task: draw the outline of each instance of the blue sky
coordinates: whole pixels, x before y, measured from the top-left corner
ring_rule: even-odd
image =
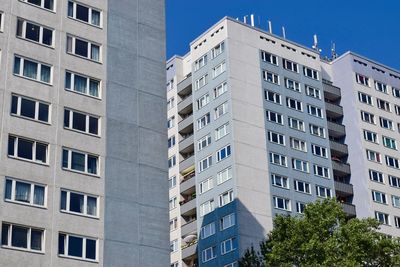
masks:
[[[331,42],[335,42],[338,53],[341,54],[350,50],[394,68],[400,71],[400,0],[338,0],[334,1],[312,0],[197,0],[166,0],[167,59],[176,54],[183,55],[189,50],[189,43],[211,26],[226,15],[243,19],[243,15],[255,14],[256,22],[261,29],[267,29],[267,20],[271,20],[274,32],[281,35],[281,27],[284,26],[286,30],[286,38],[309,47],[313,44],[313,35],[318,34],[319,43],[323,55],[329,54]]]

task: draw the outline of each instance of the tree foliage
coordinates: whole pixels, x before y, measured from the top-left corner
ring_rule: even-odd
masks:
[[[260,245],[260,249],[256,251],[253,247],[247,250],[238,264],[243,267],[267,267],[271,266],[290,267],[387,267],[400,267],[400,239],[392,238],[379,232],[379,222],[372,218],[362,219],[355,218],[348,220],[340,205],[334,199],[330,199],[309,204],[306,208],[303,216],[277,216],[274,220],[274,228]]]

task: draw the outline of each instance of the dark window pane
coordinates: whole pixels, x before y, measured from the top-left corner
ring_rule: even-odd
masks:
[[[33,79],[37,79],[37,70],[38,64],[34,62],[28,60],[24,60],[23,72],[23,76],[28,77]]]
[[[31,249],[36,250],[42,250],[42,232],[43,231],[39,230],[32,229],[31,232]]]
[[[82,257],[83,243],[83,239],[79,237],[69,236],[68,248],[68,254],[69,256]]]
[[[97,157],[92,156],[88,156],[88,172],[92,174],[97,174]]]
[[[18,143],[18,149],[17,153],[18,157],[19,157],[32,160],[33,158],[33,142],[19,138]]]
[[[85,171],[85,155],[80,153],[74,152],[72,152],[72,155],[71,168],[75,170],[81,171]]]
[[[70,123],[70,111],[68,110],[64,110],[64,127],[69,127]]]
[[[80,113],[74,112],[73,113],[73,126],[72,124],[73,129],[79,130],[82,131],[86,131],[86,115]]]
[[[92,19],[91,23],[94,25],[100,26],[100,12],[95,10],[92,10]]]
[[[8,245],[8,238],[9,226],[8,224],[4,224],[2,225],[1,240],[1,244],[4,245]]]
[[[74,90],[82,93],[86,93],[87,82],[87,78],[80,76],[75,74],[74,77]]]
[[[68,168],[68,150],[63,149],[65,150],[63,150],[62,159],[62,167],[67,168]]]
[[[75,39],[75,54],[85,57],[88,57],[88,42],[77,39]]]
[[[99,81],[93,80],[91,78],[90,83],[89,94],[93,96],[98,97],[99,95],[99,83],[100,85]]]
[[[88,196],[87,199],[87,214],[90,215],[96,216],[97,214],[97,198]]]
[[[44,7],[48,9],[53,10],[54,8],[54,0],[44,0]]]
[[[7,199],[11,200],[12,190],[12,181],[10,180],[6,180],[5,196],[5,199]]]
[[[30,202],[31,190],[31,185],[27,183],[19,182],[17,180],[16,184],[15,193],[15,200],[23,202],[28,203]]]
[[[47,162],[47,146],[46,144],[38,143],[36,145],[36,160],[45,163]]]
[[[8,155],[13,156],[15,156],[14,146],[16,139],[15,137],[11,136],[9,136],[8,145]]]
[[[17,114],[17,113],[18,97],[16,96],[12,96],[11,111],[12,114]]]
[[[41,4],[41,0],[27,0],[28,3],[34,4],[40,6]]]
[[[95,260],[96,258],[96,240],[86,239],[86,258]]]
[[[35,185],[34,190],[34,195],[33,204],[38,205],[44,206],[44,200],[45,188],[42,186]]]
[[[43,36],[42,40],[43,44],[50,45],[52,45],[52,41],[53,31],[45,28],[43,30]]]
[[[23,37],[22,36],[23,24],[23,20],[18,19],[17,24],[17,36]]]
[[[70,89],[71,89],[71,73],[67,72],[66,71],[65,82],[65,88]]]
[[[15,57],[14,64],[14,74],[20,74],[20,61],[21,61],[19,57]]]
[[[62,210],[66,210],[67,193],[68,192],[62,191],[61,191],[61,202],[60,207],[61,205],[60,209]]]
[[[49,120],[49,105],[43,103],[39,103],[39,112],[38,119],[41,121],[48,122]]]
[[[41,65],[41,75],[40,80],[47,83],[50,83],[51,77],[51,67],[45,65]]]
[[[65,238],[66,238],[65,234],[59,234],[58,243],[58,254],[62,254],[61,255],[65,254]]]
[[[77,4],[76,7],[76,18],[83,21],[88,22],[89,22],[89,9],[87,7]]]
[[[22,98],[21,99],[21,108],[20,115],[23,116],[28,117],[34,119],[35,117],[35,103],[34,101]]]
[[[12,228],[12,235],[11,244],[13,247],[26,248],[27,248],[27,237],[28,229],[26,228],[21,227],[17,226],[14,225]]]
[[[84,199],[83,195],[78,194],[70,192],[70,211],[81,213],[83,213],[84,205]]]
[[[26,22],[26,31],[25,36],[26,38],[34,41],[39,42],[40,28],[39,26],[32,24],[28,22]]]
[[[90,117],[89,118],[89,132],[93,134],[98,134],[98,118]]]
[[[74,3],[69,1],[68,4],[68,15],[69,17],[73,17],[73,7],[74,5],[72,4]]]

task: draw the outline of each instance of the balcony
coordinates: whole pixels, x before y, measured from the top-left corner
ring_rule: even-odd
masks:
[[[182,236],[186,236],[190,234],[196,233],[197,231],[197,220],[193,220],[181,226],[181,234]]]
[[[339,105],[327,102],[325,102],[326,111],[327,117],[338,118],[343,116],[343,108]]]
[[[194,166],[195,158],[194,160],[194,155],[193,155],[189,157],[179,163],[179,170],[182,174],[183,173],[188,169],[193,166]]]
[[[182,119],[178,124],[178,131],[183,134],[193,132],[193,114],[190,114]]]
[[[346,163],[343,163],[339,161],[332,159],[332,166],[334,174],[335,172],[340,175],[349,175],[351,174],[350,165]]]
[[[180,101],[177,106],[179,115],[180,114],[185,114],[192,113],[193,109],[192,104],[192,98],[190,94],[189,96],[188,96]]]
[[[340,157],[349,155],[348,154],[348,146],[346,144],[342,144],[331,140],[330,143],[331,154]]]
[[[185,95],[187,95],[191,93],[192,89],[192,82],[191,75],[188,75],[187,78],[186,78],[179,83],[177,85],[177,92],[180,96]]]
[[[356,209],[354,205],[347,203],[341,203],[341,205],[343,209],[343,210],[348,216],[349,217],[356,217]]]
[[[331,136],[335,138],[339,138],[340,137],[345,136],[346,132],[345,131],[345,126],[343,125],[328,121],[327,123],[328,127],[329,136]]]
[[[194,151],[194,138],[193,133],[189,133],[191,134],[187,134],[184,139],[179,142],[179,152],[182,153],[188,153]]]
[[[187,194],[192,193],[193,190],[195,193],[195,177],[193,174],[193,176],[187,179],[183,180],[180,186],[180,193],[183,194]]]
[[[193,243],[188,246],[186,245],[182,246],[182,259],[187,265],[192,266],[198,266],[194,263],[198,260],[196,260],[197,256],[197,237],[196,239]]]
[[[334,183],[335,191],[340,194],[340,195],[345,197],[354,195],[353,194],[353,186],[352,184],[348,184],[337,181],[334,181]]]
[[[341,98],[341,92],[340,88],[332,85],[331,84],[323,83],[324,95],[324,97],[330,100],[332,100],[334,101]]]

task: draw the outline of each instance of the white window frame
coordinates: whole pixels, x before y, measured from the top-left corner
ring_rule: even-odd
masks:
[[[229,238],[229,239],[222,241],[220,245],[221,247],[221,255],[224,255],[235,250],[236,250],[235,243],[236,242],[235,238]]]
[[[357,83],[365,86],[370,87],[369,78],[366,76],[356,73],[355,76],[356,74],[356,81]]]
[[[1,247],[6,248],[14,249],[16,250],[33,252],[40,253],[45,253],[45,229],[24,225],[6,222],[2,222],[1,226],[3,230],[4,225],[8,225],[7,238],[6,236],[7,242],[7,244],[1,244]],[[27,231],[26,241],[27,243],[27,248],[23,248],[14,246],[12,246],[12,241],[13,227],[25,228]],[[32,230],[41,232],[41,248],[40,250],[34,249],[33,250],[31,240]],[[4,238],[3,236],[2,239]]]
[[[74,214],[87,217],[95,218],[99,218],[99,208],[100,210],[99,203],[99,196],[94,195],[80,192],[74,191],[67,189],[63,189],[62,187],[61,191],[61,195],[63,191],[64,192],[66,193],[65,206],[66,204],[65,209],[62,209],[61,204],[60,207],[60,211],[64,213]],[[70,210],[70,199],[71,193],[83,196],[84,200],[83,207],[83,212],[81,213],[73,211]],[[88,197],[95,198],[96,200],[96,214],[94,215],[88,214]],[[62,199],[62,196],[59,197]]]
[[[101,122],[100,117],[95,115],[86,113],[68,108],[64,108],[64,113],[67,112],[68,110],[69,114],[69,120],[68,118],[69,125],[65,125],[65,117],[66,115],[64,114],[64,129],[68,129],[69,130],[87,134],[90,135],[96,136],[100,136],[101,130]],[[85,116],[85,129],[84,131],[77,129],[73,128],[74,122],[74,113]],[[91,133],[90,130],[90,119],[94,119],[97,120],[97,134],[95,133]]]
[[[25,161],[37,163],[37,164],[48,165],[49,161],[49,144],[41,141],[35,140],[29,138],[12,135],[10,133],[9,138],[14,138],[13,150],[14,154],[12,156],[8,153],[7,153],[9,157],[22,160]],[[21,140],[32,143],[32,159],[22,158],[24,157],[18,157],[18,145],[20,140]],[[46,154],[45,152],[46,161],[44,162],[36,158],[36,151],[37,143],[46,147]],[[10,145],[10,140],[8,140],[8,144]]]
[[[197,120],[197,129],[199,130],[207,126],[211,121],[211,116],[210,112],[208,112]]]
[[[305,125],[304,121],[301,120],[297,118],[289,117],[288,118],[288,124],[290,128],[300,131],[305,132]]]
[[[284,58],[282,58],[282,61],[284,69],[288,70],[292,72],[298,73],[299,71],[299,65],[295,62],[288,60]]]
[[[217,173],[217,185],[219,185],[231,179],[232,179],[232,167],[229,167],[222,170]]]
[[[373,104],[373,97],[370,95],[360,92],[358,92],[358,97],[360,102],[365,104],[370,105],[372,106]]]
[[[219,118],[223,115],[227,113],[228,111],[228,102],[225,102],[215,108],[214,111],[214,118],[215,120]]]
[[[169,189],[170,189],[174,188],[177,184],[177,179],[176,175],[175,175],[171,177],[170,176],[168,180],[169,184]]]
[[[263,70],[262,72],[264,81],[274,84],[279,85],[280,83],[279,75],[267,70]]]
[[[378,163],[382,163],[382,158],[380,153],[369,149],[366,149],[367,160],[368,159],[370,161]]]
[[[307,145],[306,141],[292,137],[290,137],[290,147],[295,150],[303,152],[307,152]]]
[[[384,181],[384,174],[381,172],[375,170],[369,169],[369,172],[368,170],[370,180],[378,183],[382,183],[383,185]]]
[[[269,90],[264,90],[265,100],[276,104],[281,105],[281,95],[279,93]]]
[[[202,227],[201,226],[200,233],[200,237],[201,239],[205,239],[215,234],[216,233],[216,229],[215,222],[212,222],[208,224]]]
[[[220,149],[216,152],[216,162],[219,162],[231,156],[232,152],[232,149],[230,144]]]
[[[67,35],[67,45],[66,49],[67,53],[81,58],[100,63],[102,63],[102,51],[103,49],[101,44],[79,37],[68,34]],[[87,56],[83,56],[76,53],[76,42],[77,40],[88,43],[87,44]],[[98,59],[95,59],[93,54],[92,53],[92,46],[94,46],[98,47],[99,52]],[[70,42],[70,46],[68,45]]]
[[[217,257],[216,254],[216,247],[214,246],[215,247],[210,247],[203,250],[202,253],[202,262],[205,263],[214,259]],[[210,257],[208,257],[208,253],[210,252]]]
[[[376,90],[383,93],[387,94],[387,90],[388,88],[387,84],[381,83],[383,82],[377,81],[375,79],[374,83],[375,89]]]
[[[297,92],[301,92],[301,84],[299,82],[292,79],[288,78],[285,77],[284,79],[285,87],[290,90]]]
[[[175,196],[169,199],[169,210],[172,210],[176,208],[177,206],[177,197]]]
[[[294,190],[297,192],[305,194],[311,195],[311,184],[304,181],[294,179]]]
[[[215,129],[215,141],[219,140],[220,139],[229,134],[229,123],[226,123],[221,126]]]
[[[262,50],[261,51],[261,57],[262,61],[267,62],[273,65],[278,66],[278,57],[275,55]]]
[[[363,121],[368,123],[376,125],[375,120],[375,115],[371,113],[361,110],[361,117]]]
[[[393,121],[389,119],[383,117],[379,117],[380,125],[382,128],[387,129],[393,131],[394,129]]]
[[[316,194],[318,197],[325,198],[331,198],[332,196],[332,189],[318,185],[316,185]]]
[[[281,188],[288,189],[290,188],[289,183],[289,178],[285,176],[278,174],[271,173],[271,179],[272,185]]]
[[[385,161],[387,166],[395,169],[399,169],[399,160],[396,158],[391,156],[385,155]]]
[[[382,212],[376,211],[375,212],[375,217],[381,224],[390,226],[390,216],[387,214]]]
[[[234,194],[233,189],[231,189],[219,195],[219,207],[222,207],[232,202],[233,202],[234,198]]]
[[[206,179],[199,183],[199,194],[202,194],[212,189],[213,189],[214,185],[213,177],[210,177]]]
[[[207,93],[201,96],[201,97],[197,99],[196,104],[197,102],[197,109],[199,110],[208,104],[209,104],[210,100],[210,98],[209,93]]]
[[[382,136],[382,142],[383,146],[390,149],[397,150],[397,143],[396,139],[385,136]]]
[[[266,117],[268,121],[278,124],[283,125],[283,115],[279,113],[270,110],[266,110]]]
[[[42,83],[49,85],[52,85],[53,77],[53,66],[46,63],[43,63],[38,61],[23,57],[19,55],[15,55],[14,58],[14,69],[13,74],[20,77],[30,80]],[[36,64],[37,68],[36,73],[36,78],[32,78],[27,76],[24,76],[24,67],[25,61],[28,61],[33,63]],[[50,75],[49,80],[48,82],[41,79],[41,74],[42,66],[49,68],[50,68]],[[19,69],[17,73],[15,72],[16,70],[15,65],[18,57],[19,61]]]
[[[215,200],[211,199],[207,201],[206,201],[200,205],[199,209],[200,211],[200,217],[202,217],[214,211],[215,208],[214,201]]]
[[[194,71],[196,71],[200,69],[206,65],[207,63],[207,54],[205,54],[195,61],[194,66]]]
[[[303,67],[303,73],[305,77],[308,77],[315,80],[319,80],[319,75],[318,71],[308,67],[304,66]]]
[[[276,132],[270,131],[267,132],[268,140],[269,142],[280,145],[285,146],[285,136],[282,134]]]
[[[328,158],[328,149],[325,147],[319,145],[313,144],[311,144],[312,152],[313,155],[318,156],[324,158]]]
[[[90,25],[95,27],[102,28],[103,17],[103,13],[102,10],[86,5],[69,0],[68,2],[68,6],[70,2],[71,3],[73,4],[72,16],[70,16],[69,11],[69,9],[67,13],[67,17],[86,24]],[[79,19],[76,17],[77,9],[77,5],[79,5],[88,8],[88,21],[86,21]],[[92,18],[93,16],[92,12],[94,11],[99,12],[100,19],[99,20],[99,25],[96,24],[92,22]]]
[[[5,202],[16,203],[29,206],[46,208],[47,206],[47,189],[48,191],[47,185],[32,182],[25,180],[17,179],[9,177],[5,177],[5,183],[4,187],[6,191],[7,183],[8,180],[11,184],[10,194],[9,199],[6,194],[6,192],[4,195]],[[27,202],[16,199],[16,187],[17,182],[27,184],[31,185],[30,186],[30,193],[29,202]],[[35,188],[37,187],[42,187],[43,189],[43,205],[35,204]]]
[[[202,137],[202,138],[198,140],[197,145],[198,151],[200,151],[211,144],[211,135],[210,133],[208,134],[207,135]]]
[[[389,112],[391,112],[391,106],[389,102],[382,99],[377,98],[377,107],[382,110]]]
[[[223,61],[212,69],[213,78],[216,78],[217,77],[226,71],[226,65],[225,61]]]
[[[330,169],[327,167],[315,164],[314,165],[314,175],[318,176],[323,178],[330,179]]]
[[[65,79],[65,90],[73,92],[79,94],[84,95],[98,99],[101,99],[102,84],[101,80],[94,78],[81,74],[66,70]],[[75,86],[75,76],[78,76],[86,79],[86,83],[85,92],[81,92],[76,89]],[[98,86],[97,89],[98,94],[96,95],[91,93],[90,87],[92,83],[97,83]],[[67,84],[67,77],[70,76],[69,80],[70,84]]]
[[[47,10],[54,12],[55,12],[56,8],[56,0],[50,0],[52,1],[53,9],[46,8],[45,5],[45,0],[40,0],[40,5],[37,5],[33,3],[28,2],[28,0],[19,0],[33,6],[38,7],[42,9]]]
[[[290,199],[282,198],[284,197],[273,196],[273,200],[274,208],[277,209],[291,212],[291,201]]]
[[[378,144],[379,142],[378,134],[374,132],[366,130],[363,130],[364,139],[365,141],[373,143]]]
[[[17,37],[25,40],[49,47],[54,47],[54,29],[39,24],[25,19],[21,18],[18,17],[17,22]],[[39,39],[38,41],[31,39],[27,38],[26,33],[27,23],[31,24],[35,26],[39,27]],[[44,30],[47,30],[51,32],[51,44],[45,44],[43,41]],[[18,31],[19,27],[21,27],[20,32]]]
[[[13,109],[11,109],[11,114],[14,116],[43,123],[50,124],[51,118],[51,104],[46,102],[23,96],[14,94],[12,94],[12,103],[14,98],[16,98],[16,109],[14,114]],[[34,118],[29,117],[21,114],[22,104],[22,100],[26,100],[28,101],[35,102],[35,111]],[[47,116],[48,120],[47,121],[41,120],[39,118],[40,105],[44,105],[47,106],[48,113]]]
[[[286,103],[288,108],[298,111],[302,112],[303,110],[303,106],[301,101],[293,98],[287,97],[286,98]]]
[[[389,185],[392,187],[396,188],[400,188],[400,177],[392,176],[394,175],[389,175],[388,177],[389,181]]]
[[[309,96],[313,98],[320,99],[321,99],[321,90],[311,86],[307,85],[305,85],[306,90],[306,94]]]
[[[214,93],[214,99],[217,98],[223,94],[227,92],[227,83],[226,81],[222,83],[217,86],[213,89]]]
[[[295,170],[307,173],[309,173],[309,162],[307,161],[295,158],[292,158],[292,168]]]
[[[62,159],[64,162],[64,152],[67,151],[68,155],[67,162],[67,166],[62,166],[62,169],[65,170],[84,174],[94,176],[100,176],[100,159],[99,155],[96,155],[91,153],[65,147],[63,147],[62,150],[62,155],[63,153]],[[84,155],[85,159],[85,164],[84,168],[85,170],[83,171],[72,169],[72,153],[76,153]],[[94,158],[95,160],[96,158],[96,168],[95,173],[90,173],[88,170],[88,160],[89,156]]]
[[[320,118],[324,118],[323,109],[319,107],[313,105],[307,104],[307,110],[309,115]]]
[[[310,134],[316,136],[323,138],[326,138],[326,135],[325,128],[321,127],[322,126],[315,125],[310,123],[309,126],[310,130]]]
[[[269,163],[272,164],[280,166],[287,167],[287,157],[283,155],[273,152],[269,152]]]
[[[212,48],[211,53],[211,58],[213,59],[215,58],[224,52],[225,48],[225,44],[224,41],[220,43]]]
[[[236,224],[235,213],[231,213],[231,214],[226,215],[221,218],[220,221],[220,231],[223,231],[235,225]]]
[[[212,165],[212,155],[210,155],[200,160],[198,164],[199,170],[199,172],[201,172],[211,167]]]

